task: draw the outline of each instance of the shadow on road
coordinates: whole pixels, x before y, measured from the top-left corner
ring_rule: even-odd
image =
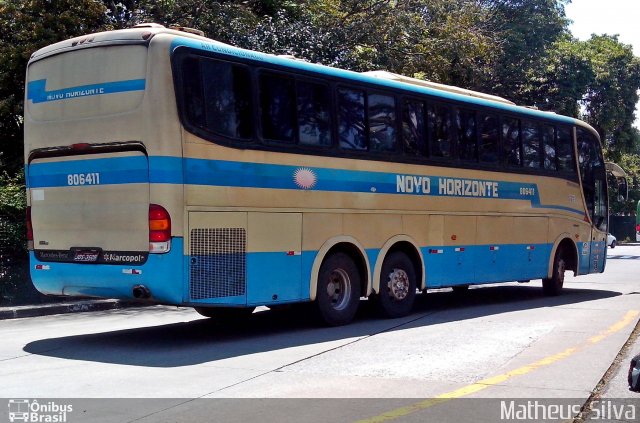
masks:
[[[396,331],[411,327],[426,326],[464,320],[516,311],[587,302],[622,295],[618,292],[602,290],[565,288],[561,297],[542,297],[540,286],[510,285],[484,287],[459,294],[448,291],[431,292],[417,297],[413,314],[404,318],[391,320],[377,318],[369,301],[363,301],[356,319],[351,325],[336,328],[318,327],[302,311],[288,310],[257,312],[241,323],[223,324],[204,318],[197,318],[192,321],[91,334],[45,339],[29,343],[23,348],[27,353],[66,359],[151,367],[176,367],[193,365],[253,354],[356,337],[367,336],[386,331]],[[132,318],[147,311],[130,309],[122,312],[130,313]]]

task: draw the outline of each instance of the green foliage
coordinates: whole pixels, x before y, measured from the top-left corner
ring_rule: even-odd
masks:
[[[24,180],[23,176],[11,177],[5,173],[0,175],[0,304],[3,298],[16,297],[16,293],[23,289],[28,278],[28,272],[26,252],[26,229],[25,225],[26,203]]]
[[[25,223],[26,209],[26,200],[24,180],[22,173],[15,177],[12,177],[5,173],[0,175],[0,243],[1,241],[0,251],[5,254],[22,255],[26,252],[26,241],[25,237],[26,231]]]
[[[98,30],[106,23],[105,6],[100,2],[89,0],[7,0],[0,3],[0,78],[0,149],[3,168],[13,174],[22,170],[23,144],[22,125],[24,89],[24,81],[27,63],[32,53],[42,47],[66,39]]]

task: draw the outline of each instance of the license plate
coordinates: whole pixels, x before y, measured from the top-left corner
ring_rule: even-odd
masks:
[[[78,262],[82,262],[87,263],[96,262],[98,259],[100,254],[100,250],[75,250],[73,261]]]

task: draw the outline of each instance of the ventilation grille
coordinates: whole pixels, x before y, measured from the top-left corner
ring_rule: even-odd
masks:
[[[246,231],[242,228],[210,228],[206,229],[192,229],[190,239],[190,299],[218,298],[222,297],[241,296],[245,294],[246,284]]]

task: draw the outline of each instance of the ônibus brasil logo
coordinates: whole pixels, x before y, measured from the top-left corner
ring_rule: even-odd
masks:
[[[68,421],[68,416],[73,410],[72,404],[61,404],[54,401],[38,402],[38,400],[20,399],[9,399],[8,406],[9,422],[50,423],[64,423]]]

